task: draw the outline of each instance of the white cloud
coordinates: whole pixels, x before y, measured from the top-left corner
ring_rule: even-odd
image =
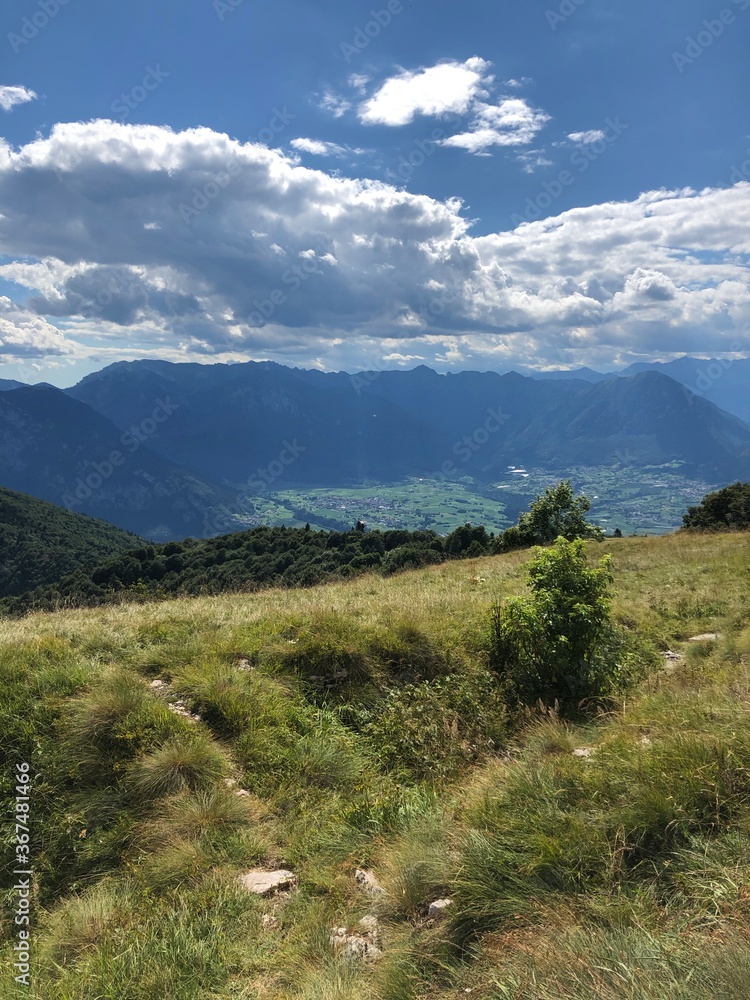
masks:
[[[490,63],[478,57],[473,57],[463,62],[445,62],[432,67],[415,71],[404,71],[384,82],[372,97],[360,104],[358,112],[360,120],[365,124],[372,125],[402,126],[408,124],[418,115],[442,116],[449,113],[462,114],[466,112],[477,97],[486,96],[486,86],[493,80],[489,73]]]
[[[370,75],[364,74],[360,74],[354,73],[349,76],[348,81],[349,86],[357,92],[360,96],[364,96],[366,92],[366,88],[371,79]]]
[[[336,118],[342,117],[352,106],[351,101],[339,95],[331,88],[325,88],[322,96],[319,102],[319,107],[323,110],[328,112]]]
[[[59,330],[42,317],[26,310],[14,303],[7,296],[0,296],[0,356],[4,363],[16,360],[64,355],[71,353],[72,349]]]
[[[476,155],[490,155],[486,152],[493,147],[515,147],[528,145],[551,119],[545,112],[533,106],[525,99],[514,96],[503,96],[495,103],[489,102],[495,84],[490,62],[475,56],[463,63],[452,61],[414,71],[404,70],[382,83],[371,97],[358,105],[359,120],[366,125],[380,124],[395,127],[407,125],[418,116],[467,116],[466,129],[444,139],[441,145],[465,150]],[[505,87],[511,90],[519,88],[529,81],[523,78],[506,81]],[[365,77],[350,77],[350,84],[364,88],[368,82]]]
[[[524,173],[533,174],[537,169],[552,165],[552,161],[546,157],[544,149],[532,149],[520,152],[515,156],[515,160],[520,163]]]
[[[543,111],[532,106],[523,98],[504,98],[496,106],[478,102],[473,109],[473,118],[467,131],[447,138],[441,144],[449,147],[462,148],[472,153],[479,154],[494,146],[521,146],[529,144],[550,120],[550,116]]]
[[[0,254],[17,261],[0,267],[0,276],[31,290],[24,309],[3,300],[1,340],[7,353],[54,355],[73,349],[82,356],[180,355],[202,360],[251,357],[343,368],[358,367],[379,348],[383,358],[411,357],[446,366],[499,367],[509,363],[605,365],[631,357],[689,351],[728,352],[741,340],[750,354],[750,184],[730,188],[649,192],[632,201],[589,206],[491,235],[472,236],[457,200],[442,202],[379,182],[332,176],[259,144],[243,144],[205,128],[178,132],[162,127],[97,121],[56,126],[51,135],[15,150],[0,142]]]
[[[605,132],[596,128],[595,130],[581,131],[568,134],[567,139],[574,143],[585,145],[605,140],[606,136]]]
[[[416,361],[423,361],[426,359],[421,355],[405,355],[398,353],[393,353],[388,355],[384,355],[382,359],[384,362],[388,362],[402,364],[407,364]]]
[[[298,151],[321,157],[343,157],[349,155],[361,155],[365,150],[340,145],[333,142],[302,137],[293,139],[290,143],[290,146]]]
[[[0,85],[0,108],[5,111],[9,111],[15,106],[30,102],[37,98],[37,94],[33,91],[23,86],[4,86]]]

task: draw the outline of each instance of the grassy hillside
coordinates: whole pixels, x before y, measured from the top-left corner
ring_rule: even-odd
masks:
[[[487,665],[488,615],[494,600],[523,590],[526,553],[449,563],[389,578],[372,575],[330,586],[70,611],[0,621],[0,738],[4,802],[15,797],[14,766],[32,764],[33,958],[36,1000],[155,999],[447,1000],[459,996],[544,1000],[748,997],[750,981],[750,534],[729,536],[681,536],[590,544],[592,555],[613,552],[617,619],[638,637],[644,674],[639,686],[594,722],[565,725],[548,712],[512,728]],[[299,886],[269,899],[249,895],[237,877],[255,867],[289,869]],[[29,997],[29,989],[12,986],[13,924],[3,922],[3,997]],[[369,961],[342,955],[333,928],[345,928],[368,940]],[[357,868],[373,872],[385,892],[370,895],[354,878]],[[430,902],[451,899],[442,917],[427,913]],[[686,642],[693,635],[716,632],[719,641]]]
[[[82,567],[91,567],[141,543],[138,537],[105,522],[61,508],[37,498],[0,488],[0,597],[19,594],[50,583]]]

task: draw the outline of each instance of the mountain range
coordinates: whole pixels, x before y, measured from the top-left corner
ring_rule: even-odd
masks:
[[[672,463],[688,476],[730,481],[750,475],[750,425],[708,399],[709,392],[736,400],[735,410],[747,405],[737,388],[745,371],[750,386],[750,364],[686,360],[672,363],[674,377],[656,366],[611,377],[587,370],[534,377],[517,373],[465,372],[443,375],[423,366],[407,371],[335,373],[294,369],[268,362],[227,365],[176,364],[163,361],[119,362],[88,376],[67,391],[45,386],[0,387],[0,485],[87,513],[156,540],[212,534],[213,513],[238,500],[293,485],[325,487],[398,482],[408,477],[455,479],[468,476],[480,483],[492,483],[511,466],[531,466],[561,473],[571,465],[644,467]],[[699,384],[696,366],[704,366],[705,380]],[[695,392],[685,383],[696,377]]]
[[[532,370],[524,370],[524,374],[537,379],[558,379],[572,378],[590,382],[598,382],[653,371],[667,375],[692,391],[750,424],[750,359],[738,359],[733,361],[714,359],[699,359],[686,356],[669,362],[635,363],[618,372],[602,373],[589,368],[583,368],[567,371],[536,372]]]

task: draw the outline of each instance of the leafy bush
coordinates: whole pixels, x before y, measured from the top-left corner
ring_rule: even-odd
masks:
[[[510,598],[504,606],[494,608],[491,624],[491,664],[502,679],[510,701],[529,706],[541,701],[546,705],[558,704],[564,713],[576,712],[586,700],[601,698],[613,689],[620,675],[618,638],[610,617],[611,593],[610,557],[604,557],[595,569],[588,566],[583,541],[559,538],[552,549],[538,551],[528,570],[531,597]]]
[[[590,507],[590,500],[584,493],[576,498],[571,480],[564,480],[539,495],[527,512],[521,514],[517,524],[503,532],[494,542],[495,551],[503,552],[516,548],[548,544],[561,537],[569,541],[579,538],[591,538],[599,540],[604,537],[601,529],[585,520]]]
[[[683,527],[687,529],[709,530],[713,531],[744,530],[750,529],[750,483],[738,482],[721,490],[706,495],[699,506],[691,507],[683,518]]]

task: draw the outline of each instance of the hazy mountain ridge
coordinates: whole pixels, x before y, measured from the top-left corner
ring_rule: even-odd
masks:
[[[551,380],[555,381],[573,379],[596,383],[620,377],[627,377],[650,371],[654,371],[669,376],[692,391],[746,422],[750,422],[750,359],[729,360],[712,358],[704,359],[685,356],[669,362],[640,362],[632,364],[620,371],[600,372],[584,367],[578,369],[541,372],[526,368],[517,368],[520,373],[538,380]]]
[[[0,393],[0,481],[7,488],[32,495],[61,506],[102,518],[127,529],[154,537],[202,533],[207,509],[225,501],[226,494],[159,456],[147,446],[149,426],[125,432],[86,405],[53,388],[33,386]]]
[[[396,483],[411,477],[435,480],[468,478],[479,485],[493,483],[511,466],[530,466],[561,474],[574,465],[635,468],[673,463],[687,474],[716,483],[750,476],[750,427],[663,373],[654,371],[592,382],[580,377],[533,378],[515,373],[465,372],[442,375],[424,366],[407,371],[329,373],[289,368],[270,362],[229,365],[176,364],[162,361],[120,362],[88,376],[66,392],[49,386],[20,387],[0,393],[0,484],[96,516],[155,540],[216,534],[231,527],[214,512],[228,509],[241,517],[255,498],[287,486],[332,488],[349,485]]]
[[[125,428],[161,394],[173,398],[179,410],[154,435],[151,448],[213,481],[244,482],[278,458],[279,450],[296,442],[300,450],[284,477],[289,481],[330,485],[371,479],[392,481],[407,475],[431,476],[451,466],[450,475],[464,473],[485,479],[505,464],[522,462],[558,468],[573,462],[651,464],[679,461],[698,471],[731,476],[747,474],[750,427],[661,373],[654,372],[590,383],[580,379],[534,379],[514,373],[470,372],[442,375],[422,365],[409,371],[330,373],[292,369],[269,363],[211,366],[137,362],[115,365],[81,382],[68,392]]]

